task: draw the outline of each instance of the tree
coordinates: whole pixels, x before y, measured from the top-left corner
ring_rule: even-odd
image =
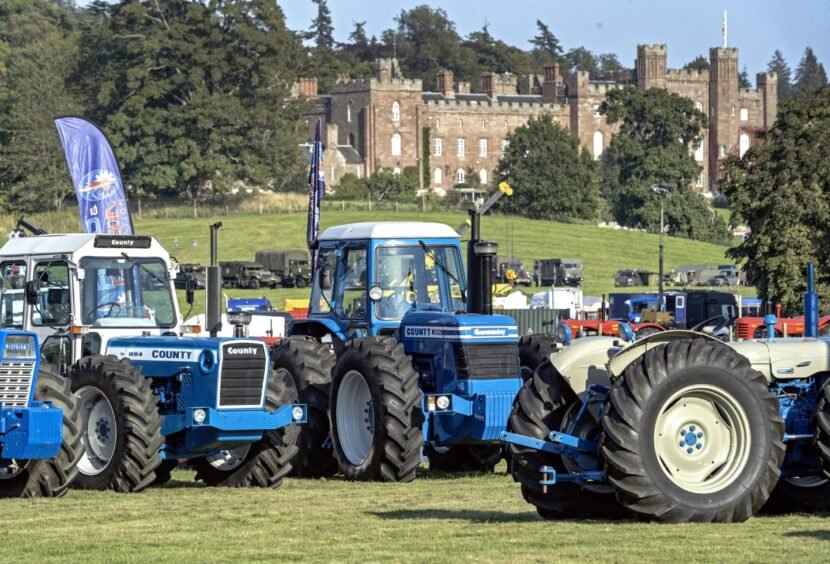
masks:
[[[515,47],[493,37],[490,33],[486,23],[481,29],[470,33],[462,45],[474,53],[475,61],[475,68],[463,73],[464,78],[470,80],[482,75],[487,72],[510,72],[521,75],[536,72],[531,59],[528,54]]]
[[[333,49],[335,43],[333,35],[334,29],[332,23],[331,13],[327,5],[327,0],[311,0],[317,7],[317,15],[313,20],[307,37],[314,40],[316,48],[329,50]]]
[[[605,53],[597,56],[597,62],[600,67],[601,74],[607,74],[625,70],[625,67],[620,62],[617,55],[613,53]]]
[[[533,46],[532,53],[535,62],[537,66],[543,66],[560,61],[563,53],[563,50],[558,39],[546,24],[537,19],[536,24],[539,33],[529,41]]]
[[[702,142],[702,131],[707,125],[707,116],[695,108],[691,100],[662,89],[650,89],[644,92],[630,87],[610,91],[600,108],[609,124],[619,124],[619,132],[612,137],[610,145],[603,155],[602,185],[604,194],[617,221],[622,225],[659,231],[660,197],[650,189],[655,185],[667,187],[672,191],[666,202],[666,216],[669,233],[691,238],[719,241],[724,241],[728,236],[725,224],[720,218],[709,212],[708,206],[700,195],[692,191],[691,184],[702,171],[689,151]]]
[[[748,72],[745,66],[739,74],[739,89],[752,89],[752,84],[750,80]]]
[[[710,70],[710,66],[709,62],[706,58],[700,55],[685,65],[683,68],[687,70],[695,70],[697,71]]]
[[[285,27],[283,11],[271,0],[236,0],[205,4],[180,0],[125,1],[113,7],[110,23],[84,37],[84,45],[93,46],[81,67],[86,71],[79,81],[91,99],[95,100],[122,163],[125,183],[149,194],[196,198],[222,196],[240,184],[281,189],[303,165],[298,144],[306,131],[301,116],[304,103],[289,98],[290,87],[307,55],[297,37]]]
[[[830,248],[826,236],[830,220],[830,88],[825,87],[807,93],[804,98],[792,99],[782,104],[772,129],[765,135],[763,143],[751,147],[742,158],[729,157],[723,165],[724,179],[718,187],[729,199],[733,223],[747,225],[751,231],[746,239],[728,252],[730,256],[742,262],[749,281],[757,286],[759,295],[782,305],[786,315],[802,311],[801,298],[805,288],[804,271],[808,262],[816,263],[817,278],[826,291],[830,278]]]
[[[827,85],[827,76],[822,64],[819,63],[812,49],[808,46],[795,72],[795,78],[794,91],[796,96],[805,97],[811,92]]]
[[[791,80],[791,71],[780,50],[776,50],[767,67],[768,72],[777,73],[777,97],[780,102],[788,98],[793,95]]]
[[[58,115],[85,113],[80,98],[70,78],[77,56],[77,34],[78,20],[62,6],[40,0],[33,2],[14,1],[5,3],[0,9],[0,201],[5,209],[28,211],[60,209],[73,190],[70,174],[53,120]]]
[[[599,67],[596,58],[591,51],[583,47],[579,47],[570,50],[565,54],[564,58],[567,67],[564,71],[563,75],[568,76],[573,73],[579,71],[588,72],[591,76],[595,76],[599,74]]]
[[[409,10],[403,10],[395,19],[397,29],[386,30],[383,35],[383,40],[390,55],[394,49],[400,62],[403,74],[408,77],[421,79],[425,85],[434,84],[435,78],[439,70],[446,69],[452,70],[462,78],[471,79],[465,73],[474,66],[475,54],[461,45],[461,39],[456,31],[455,26],[443,9],[421,5]]]
[[[599,202],[599,178],[596,164],[586,150],[581,147],[577,138],[546,114],[516,129],[508,135],[509,145],[494,174],[495,185],[504,180],[516,189],[513,196],[501,201],[503,209],[529,218],[565,221],[597,218]]]

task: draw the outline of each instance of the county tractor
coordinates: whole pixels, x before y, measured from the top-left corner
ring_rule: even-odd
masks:
[[[720,317],[709,320],[700,332],[675,330],[657,333],[636,341],[628,325],[620,323],[620,336],[580,338],[542,364],[523,385],[514,403],[508,430],[503,436],[513,457],[512,472],[525,499],[546,519],[583,515],[599,516],[627,512],[643,519],[665,522],[733,522],[745,520],[763,508],[772,511],[830,511],[830,340],[818,336],[818,297],[812,290],[812,268],[805,300],[805,337],[786,339],[773,338],[776,321],[774,314],[767,317],[768,338],[727,344],[709,335],[724,321]]]
[[[154,237],[87,234],[42,235],[12,238],[0,249],[0,322],[5,330],[30,330],[41,342],[41,356],[70,384],[77,406],[77,424],[81,434],[82,452],[74,485],[82,488],[134,492],[170,479],[170,471],[183,459],[196,469],[196,478],[209,485],[275,487],[289,470],[296,448],[297,423],[305,421],[305,406],[294,402],[298,396],[292,382],[271,375],[267,345],[255,339],[180,337],[184,330],[173,284],[177,272],[167,252]]]

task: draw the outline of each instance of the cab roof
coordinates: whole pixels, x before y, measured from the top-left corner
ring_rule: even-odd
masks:
[[[89,233],[72,233],[70,234],[51,234],[11,238],[0,249],[0,256],[6,257],[15,256],[40,255],[72,255],[83,249],[89,255],[101,254],[108,255],[122,252],[135,253],[141,256],[148,256],[148,252],[155,256],[167,258],[167,252],[155,238],[150,236],[117,236]],[[129,244],[130,241],[141,241],[142,245]],[[110,244],[106,241],[117,241],[123,244]],[[96,246],[96,238],[100,238],[99,246]]]
[[[342,225],[329,228],[324,231],[319,240],[381,239],[410,239],[459,238],[458,232],[443,223],[423,222],[363,222]]]

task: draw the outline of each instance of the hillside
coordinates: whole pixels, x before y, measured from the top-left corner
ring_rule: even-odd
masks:
[[[488,215],[482,219],[482,236],[499,243],[501,254],[511,253],[520,258],[529,270],[534,259],[559,257],[581,259],[585,268],[585,281],[583,289],[589,296],[615,291],[612,278],[617,270],[624,268],[658,269],[658,235],[637,232],[609,230],[588,225],[555,223],[500,215]],[[266,248],[305,248],[306,216],[304,212],[272,214],[247,214],[168,219],[136,219],[136,232],[155,235],[180,262],[209,263],[209,224],[222,220],[223,226],[219,232],[220,260],[252,260],[256,250]],[[437,221],[457,227],[466,217],[463,212],[367,211],[354,210],[336,211],[325,209],[321,219],[321,229],[337,224],[361,221]],[[680,264],[699,263],[719,264],[728,262],[724,254],[726,247],[668,236],[665,240],[665,267],[667,271]],[[32,220],[48,230],[71,228],[77,221],[68,213],[32,216]],[[307,297],[308,290],[279,290],[248,291],[225,290],[232,295],[266,295],[280,308],[284,297]],[[5,234],[11,225],[11,217],[0,222]],[[203,305],[198,297],[194,312],[201,311]],[[751,288],[744,293],[755,294]]]

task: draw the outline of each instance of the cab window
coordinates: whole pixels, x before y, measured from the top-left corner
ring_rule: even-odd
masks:
[[[317,314],[325,314],[330,312],[330,305],[333,298],[334,283],[334,279],[336,267],[336,260],[335,249],[332,248],[320,249],[317,259],[317,266],[315,274],[315,281],[312,291],[310,306],[310,313]]]
[[[71,309],[69,271],[68,265],[64,262],[51,261],[38,263],[35,267],[33,279],[37,282],[40,291],[38,303],[32,310],[32,325],[37,326],[61,326],[68,325],[71,320]]]
[[[336,305],[336,312],[339,317],[350,318],[364,318],[366,313],[367,289],[367,264],[366,260],[367,252],[365,247],[347,247],[343,252],[341,260],[340,292],[341,298]]]
[[[25,285],[27,270],[24,261],[7,261],[0,263],[0,326],[22,328],[25,302]]]

